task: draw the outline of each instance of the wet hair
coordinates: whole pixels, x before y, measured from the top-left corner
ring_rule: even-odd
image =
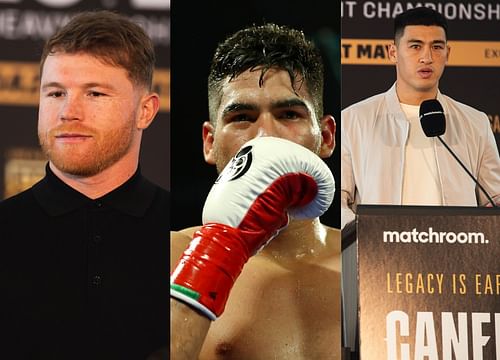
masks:
[[[323,116],[323,64],[319,52],[311,41],[306,39],[303,32],[283,26],[269,23],[261,26],[254,25],[241,30],[228,37],[225,41],[218,45],[212,60],[208,81],[209,112],[212,123],[216,123],[216,114],[222,95],[222,85],[227,79],[231,80],[248,70],[261,70],[259,86],[263,86],[263,79],[266,73],[270,69],[284,70],[288,72],[294,91],[298,90],[304,81],[313,100],[318,121]]]
[[[141,85],[150,90],[152,86],[152,80],[155,60],[154,47],[152,41],[141,27],[122,15],[108,11],[97,11],[95,12],[84,12],[77,15],[48,39],[44,46],[40,66],[40,74],[42,73],[44,64],[47,56],[59,53],[73,54],[80,53],[92,55],[104,63],[122,68],[126,70],[131,81],[136,85]]]
[[[394,38],[396,43],[398,43],[399,39],[403,36],[404,30],[406,26],[413,25],[438,26],[444,28],[446,39],[448,35],[448,27],[447,22],[444,16],[438,12],[430,8],[426,7],[418,7],[406,11],[396,16],[394,22]]]

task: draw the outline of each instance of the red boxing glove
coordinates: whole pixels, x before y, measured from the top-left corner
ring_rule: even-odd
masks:
[[[324,162],[308,149],[287,140],[269,137],[261,137],[252,140],[245,144],[222,172],[209,193],[203,211],[203,228],[195,233],[192,241],[184,252],[171,276],[171,296],[189,304],[213,320],[222,314],[230,291],[248,258],[264,246],[287,224],[289,215],[294,218],[316,218],[325,212],[332,202],[334,193],[334,182],[332,174]]]

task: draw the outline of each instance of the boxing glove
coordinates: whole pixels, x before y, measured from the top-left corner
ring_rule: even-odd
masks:
[[[193,235],[193,239],[183,254],[171,275],[171,296],[188,304],[200,311],[213,321],[223,312],[230,291],[248,258],[262,248],[288,224],[289,218],[298,219],[315,218],[323,214],[331,204],[334,194],[334,179],[326,164],[315,154],[304,147],[284,139],[269,137],[259,137],[245,143],[221,173],[207,196],[203,211],[203,227]]]

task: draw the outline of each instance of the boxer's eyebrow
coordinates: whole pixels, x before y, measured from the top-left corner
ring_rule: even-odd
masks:
[[[259,106],[249,103],[238,102],[234,102],[226,106],[223,110],[221,116],[223,118],[227,117],[229,114],[242,111],[259,111]],[[309,114],[311,113],[310,109],[304,101],[300,99],[295,98],[288,99],[278,100],[271,103],[271,108],[276,109],[288,108],[299,107],[303,108]]]
[[[291,99],[279,100],[272,103],[271,106],[273,108],[284,108],[301,107],[305,109],[310,115],[310,110],[306,103],[302,100],[297,98],[293,98]]]
[[[226,106],[222,112],[222,118],[226,117],[228,114],[241,111],[257,111],[258,107],[257,106],[253,104],[236,102]]]
[[[95,82],[88,82],[90,83],[86,83],[79,85],[79,87],[87,89],[89,88],[98,87],[107,89],[112,90],[116,89],[115,88],[112,84]],[[64,89],[65,85],[59,82],[54,81],[42,84],[41,89],[45,90],[49,88],[59,88]]]

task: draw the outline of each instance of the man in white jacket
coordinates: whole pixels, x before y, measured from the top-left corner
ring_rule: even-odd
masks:
[[[395,42],[389,48],[389,59],[396,65],[397,81],[387,92],[368,98],[349,107],[342,111],[342,178],[341,185],[342,207],[342,226],[353,220],[356,204],[437,205],[483,206],[489,203],[487,197],[478,190],[476,185],[442,144],[435,138],[426,137],[419,122],[419,106],[424,100],[437,99],[443,107],[447,121],[446,132],[442,137],[497,203],[500,201],[500,162],[496,143],[486,114],[454,100],[440,93],[438,86],[450,53],[450,48],[447,42],[447,25],[445,17],[431,9],[422,7],[406,11],[395,18]]]

